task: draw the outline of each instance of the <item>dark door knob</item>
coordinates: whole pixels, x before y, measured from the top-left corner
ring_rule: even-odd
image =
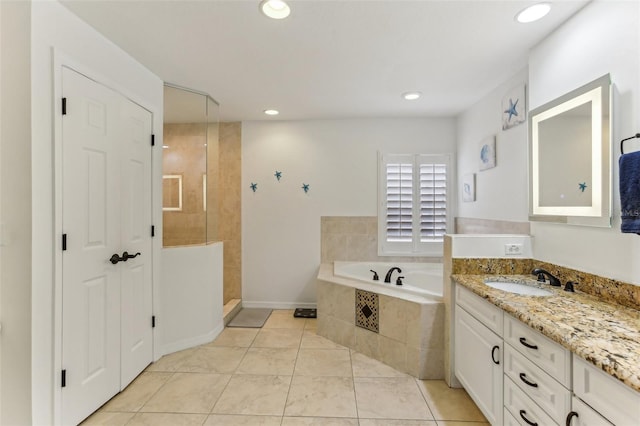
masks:
[[[130,254],[126,251],[124,251],[121,257],[117,254],[113,254],[109,260],[112,264],[116,264],[121,261],[125,262],[129,259],[131,259],[141,255],[140,251],[133,255]]]

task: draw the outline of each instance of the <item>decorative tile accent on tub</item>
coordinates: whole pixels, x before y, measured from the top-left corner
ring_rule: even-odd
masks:
[[[379,329],[379,305],[378,294],[365,291],[364,290],[356,289],[356,307],[355,311],[356,315],[356,325],[374,332],[378,333]]]

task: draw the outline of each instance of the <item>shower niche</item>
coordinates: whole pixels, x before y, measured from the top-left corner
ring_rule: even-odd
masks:
[[[162,182],[163,194],[163,247],[172,247],[206,245],[218,240],[218,216],[219,191],[218,187],[219,153],[219,105],[209,95],[171,85],[165,85],[164,97],[163,176]]]

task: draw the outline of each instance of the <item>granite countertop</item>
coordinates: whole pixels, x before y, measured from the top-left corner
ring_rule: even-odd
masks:
[[[563,291],[562,287],[552,287],[547,284],[538,283],[529,276],[519,275],[452,275],[452,279],[505,311],[544,335],[616,378],[636,391],[640,391],[640,311],[611,303],[603,302],[594,297],[578,290],[574,293]],[[554,295],[540,297],[519,295],[495,289],[484,284],[484,280],[520,282],[552,291]]]

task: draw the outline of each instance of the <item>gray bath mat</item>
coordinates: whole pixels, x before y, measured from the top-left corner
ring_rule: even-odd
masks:
[[[242,308],[238,314],[227,324],[227,327],[261,328],[264,324],[271,313],[273,309],[251,308]]]

